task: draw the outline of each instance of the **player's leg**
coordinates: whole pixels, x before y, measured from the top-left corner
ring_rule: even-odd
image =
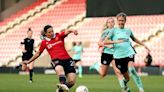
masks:
[[[109,65],[112,61],[113,59],[113,55],[112,54],[102,53],[101,60],[101,66],[99,70],[99,73],[101,77],[102,78],[106,76],[108,72],[109,66]]]
[[[104,53],[102,53],[101,58],[101,65],[97,62],[89,68],[91,69],[89,70],[93,70],[94,69],[100,74],[101,78],[105,77],[107,74],[109,67],[110,62],[113,60],[113,55]]]
[[[116,68],[113,69],[115,70],[117,74],[116,74],[119,80],[119,83],[123,92],[125,91],[129,92],[130,90],[127,85],[128,82],[130,78],[129,79],[128,70],[128,62],[126,58],[121,58],[123,59],[115,59],[115,62]],[[120,71],[121,72],[121,76],[119,72]],[[119,71],[117,70],[118,69],[119,69]]]
[[[67,83],[66,83],[68,87],[69,88],[70,88],[75,84],[76,80],[76,72],[74,66],[75,66],[75,62],[71,59],[67,59],[69,60],[66,60],[64,68],[65,73],[67,77]]]
[[[116,67],[114,59],[111,63],[112,63],[112,66],[115,73],[118,79],[121,89],[124,89],[125,85],[124,80],[125,82],[125,80],[119,69]]]
[[[62,62],[62,61],[57,60],[53,60],[51,63],[51,64],[54,69],[56,73],[59,78],[59,80],[60,84],[57,84],[58,89],[56,90],[59,92],[64,92],[64,90],[69,90],[69,89],[66,85],[66,78],[63,65]]]
[[[67,84],[68,88],[70,88],[75,84],[76,80],[76,74],[74,73],[68,73],[67,76]]]
[[[81,61],[80,59],[77,63],[76,61],[76,65],[78,68],[78,75],[81,79],[83,70],[82,66]]]
[[[101,65],[99,71],[100,77],[103,78],[107,75],[109,67],[109,65]]]
[[[22,71],[26,71],[27,67],[27,65],[26,64],[22,64]]]
[[[58,89],[59,87],[59,92],[65,92],[62,90],[69,90],[69,88],[65,85],[67,85],[66,80],[66,78],[63,66],[59,65],[58,64],[55,68],[56,74],[57,74],[59,78],[60,84],[57,84]]]
[[[29,82],[32,83],[33,81],[33,72],[34,62],[31,62],[29,65]]]
[[[133,79],[135,83],[139,89],[139,92],[144,92],[143,85],[140,77],[136,71],[134,67],[134,62],[132,61],[131,60],[128,64],[128,70]]]

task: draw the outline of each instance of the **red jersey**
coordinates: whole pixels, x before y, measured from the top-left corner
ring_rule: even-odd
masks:
[[[39,50],[41,52],[45,51],[44,50],[45,48],[48,52],[52,60],[55,59],[67,59],[71,58],[67,52],[64,45],[64,38],[66,37],[65,32],[60,32],[62,33],[56,33],[54,38],[50,39],[46,38],[44,41],[43,39]]]

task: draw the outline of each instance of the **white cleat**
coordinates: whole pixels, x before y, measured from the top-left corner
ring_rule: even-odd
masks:
[[[69,88],[64,84],[57,84],[57,88],[60,89],[64,90],[65,91],[69,91]]]

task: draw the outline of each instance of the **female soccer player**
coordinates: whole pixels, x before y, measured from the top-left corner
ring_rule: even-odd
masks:
[[[23,40],[25,41],[21,42],[20,47],[22,51],[23,54],[22,59],[23,62],[27,61],[33,56],[34,44],[34,39],[32,39],[32,35],[33,33],[30,27],[27,32],[27,37]],[[29,62],[29,67],[27,67],[27,64],[22,64],[22,70],[24,71],[28,70],[29,72],[29,83],[32,83],[33,81],[33,77],[32,79],[33,75],[33,68],[34,64],[32,61],[30,64]]]
[[[72,53],[73,51],[73,57],[72,57],[75,62],[75,63],[78,68],[78,75],[81,79],[82,78],[82,74],[83,68],[82,67],[81,58],[83,51],[83,47],[81,42],[75,42],[73,43],[74,45],[71,50]]]
[[[117,19],[118,25],[119,27],[114,30],[112,34],[109,35],[110,38],[114,40],[125,40],[123,41],[125,42],[121,43],[114,44],[114,56],[116,65],[121,72],[124,76],[126,80],[127,80],[131,79],[129,77],[128,70],[129,72],[132,76],[132,77],[136,84],[139,89],[139,92],[144,92],[143,86],[141,80],[136,71],[134,67],[134,57],[136,53],[134,49],[131,44],[130,39],[131,39],[137,43],[143,46],[147,49],[148,52],[150,52],[150,51],[146,45],[141,42],[135,37],[130,29],[126,28],[125,29],[126,18],[126,14],[124,13],[119,13],[119,15],[118,13],[116,17]],[[106,43],[108,43],[107,39],[105,42]]]
[[[123,90],[124,90],[126,86],[127,89],[127,85],[123,82],[125,81],[123,77],[123,76],[119,70],[116,66],[114,61],[113,60],[113,54],[114,52],[113,45],[104,45],[103,41],[105,40],[106,36],[108,36],[109,33],[110,35],[113,29],[114,31],[114,27],[115,23],[113,18],[108,18],[106,22],[105,27],[102,34],[100,39],[98,43],[99,46],[103,48],[102,54],[101,57],[101,65],[97,64],[99,63],[97,61],[92,67],[91,65],[90,70],[94,69],[98,71],[101,77],[102,78],[106,76],[108,72],[110,62],[111,64],[112,62],[112,66],[116,75],[117,75],[122,91]],[[110,43],[120,43],[124,41],[122,40],[119,40],[115,41],[110,41]]]
[[[60,92],[68,91],[75,83],[76,77],[74,65],[74,61],[72,59],[68,54],[66,50],[64,45],[64,41],[65,37],[71,33],[74,33],[76,35],[78,34],[76,30],[66,30],[59,33],[54,34],[53,29],[54,28],[50,25],[46,25],[44,28],[44,36],[45,36],[41,43],[41,44],[40,48],[32,58],[28,61],[25,63],[27,64],[32,62],[39,57],[44,50],[45,49],[46,49],[51,57],[52,62],[51,63],[56,72],[56,73],[59,77],[60,84],[57,84],[58,89],[55,91]],[[66,80],[67,77],[67,82]]]

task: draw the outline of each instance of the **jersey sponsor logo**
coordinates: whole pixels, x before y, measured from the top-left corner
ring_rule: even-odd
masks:
[[[134,56],[135,55],[130,55],[129,58],[133,58]]]
[[[50,44],[47,45],[48,49],[50,49],[54,46],[60,43],[62,43],[62,41],[57,41],[57,42]]]

